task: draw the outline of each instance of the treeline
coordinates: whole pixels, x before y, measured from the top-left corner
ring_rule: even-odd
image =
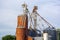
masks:
[[[3,40],[16,40],[16,36],[14,35],[5,35],[7,36],[3,36],[2,39]]]

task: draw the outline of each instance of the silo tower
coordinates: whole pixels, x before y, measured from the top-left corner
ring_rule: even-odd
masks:
[[[21,5],[23,6],[23,14],[21,15],[19,15],[17,19],[18,19],[16,31],[16,40],[26,40],[26,35],[27,37],[26,33],[27,35],[28,23],[28,19],[27,12],[28,14],[27,5],[25,4]]]

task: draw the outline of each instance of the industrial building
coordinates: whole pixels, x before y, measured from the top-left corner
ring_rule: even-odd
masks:
[[[16,28],[16,40],[57,40],[57,36],[56,36],[56,29],[48,22],[43,17],[40,16],[37,11],[38,8],[37,8],[37,6],[34,6],[33,10],[32,10],[32,13],[29,12],[28,8],[27,8],[27,4],[24,3],[22,6],[23,7],[23,14],[22,15],[18,15],[18,18],[17,19],[19,20],[17,21],[17,28]],[[40,20],[43,20],[49,26],[43,29],[43,30],[39,30],[40,29],[39,26],[37,24],[38,22],[37,18],[38,16],[40,17]],[[39,29],[36,28],[39,28]],[[30,27],[28,28],[28,27]],[[29,21],[30,21],[30,22]],[[39,22],[40,22],[40,21]],[[38,26],[38,27],[37,27]]]

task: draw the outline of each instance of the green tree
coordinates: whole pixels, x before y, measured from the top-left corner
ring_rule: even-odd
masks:
[[[7,36],[3,36],[2,39],[3,40],[16,40],[16,37],[12,35],[5,35]]]
[[[59,40],[60,40],[60,32],[59,34]]]
[[[57,40],[60,40],[60,29],[57,29]]]

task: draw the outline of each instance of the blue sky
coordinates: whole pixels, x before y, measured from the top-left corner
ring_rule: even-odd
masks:
[[[50,23],[57,28],[60,28],[60,0],[0,0],[0,39],[2,35],[3,36],[7,34],[15,34],[16,29],[17,25],[17,16],[20,14],[22,14],[22,9],[21,4],[25,3],[23,2],[27,3],[29,11],[31,12],[31,10],[32,10],[34,5],[37,5],[38,7],[38,13]]]

